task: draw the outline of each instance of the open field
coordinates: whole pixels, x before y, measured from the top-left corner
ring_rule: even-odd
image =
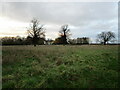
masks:
[[[3,46],[2,49],[2,59],[3,75],[2,80],[3,88],[63,88],[61,87],[68,88],[116,88],[118,84],[118,55],[118,46],[116,45],[104,45],[106,46],[100,45],[94,45],[64,46],[56,46],[52,45],[50,46],[48,45],[42,46],[43,45],[35,47],[31,46]]]

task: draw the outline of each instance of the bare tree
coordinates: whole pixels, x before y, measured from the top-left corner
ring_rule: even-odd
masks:
[[[33,19],[32,21],[31,19],[31,24],[29,29],[27,30],[28,34],[28,36],[32,38],[32,42],[34,45],[35,47],[37,45],[39,40],[41,39],[39,38],[45,38],[45,32],[43,26],[44,25],[40,25],[38,20],[37,19]]]
[[[106,32],[103,32],[97,35],[97,41],[103,43],[105,45],[110,41],[115,38],[115,33],[114,33],[110,31]]]
[[[63,44],[68,44],[67,40],[69,35],[70,35],[69,31],[70,33],[70,28],[69,30],[68,25],[64,25],[61,27],[61,31],[60,29],[59,34],[61,38]]]

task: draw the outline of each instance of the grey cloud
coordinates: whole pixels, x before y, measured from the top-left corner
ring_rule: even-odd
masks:
[[[40,19],[41,22],[46,22],[63,23],[70,23],[75,24],[80,23],[80,24],[88,21],[99,20],[108,20],[116,17],[116,14],[117,10],[115,9],[116,4],[114,3],[104,3],[106,2],[100,3],[96,2],[90,3],[30,3],[32,2],[26,3],[20,3],[16,2],[18,3],[6,3],[5,9],[6,7],[7,11],[7,15],[12,16],[10,17],[18,19],[22,20],[25,20],[33,18],[31,17],[36,17]]]
[[[94,37],[95,39],[95,34],[103,30],[107,30],[108,29],[117,32],[117,24],[118,8],[117,3],[109,2],[73,2],[75,3],[69,2],[64,3],[62,2],[56,3],[52,2],[48,3],[50,2],[45,3],[43,2],[39,3],[35,3],[31,2],[27,3],[23,2],[24,3],[15,2],[17,3],[5,3],[3,7],[3,15],[5,15],[13,19],[19,20],[25,22],[30,22],[30,20],[34,17],[38,18],[39,19],[41,24],[50,25],[52,26],[50,28],[46,27],[46,32],[50,33],[49,34],[49,36],[51,32],[55,33],[59,31],[60,26],[64,24],[68,24],[74,27],[71,27],[71,32],[73,37],[86,36]],[[114,20],[114,22],[110,22],[113,20]],[[59,26],[56,26],[57,25]]]

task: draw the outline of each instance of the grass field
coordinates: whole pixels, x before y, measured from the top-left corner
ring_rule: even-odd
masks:
[[[118,55],[118,46],[116,45],[83,45],[77,46],[79,45],[73,46],[56,46],[52,45],[50,46],[48,45],[42,46],[43,45],[35,47],[31,46],[3,46],[2,49],[2,73],[3,71],[2,80],[3,88],[116,88],[118,84]]]

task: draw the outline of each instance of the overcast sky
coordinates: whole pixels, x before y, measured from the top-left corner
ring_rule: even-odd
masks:
[[[0,8],[1,13],[0,14],[0,36],[18,36],[16,35],[22,36],[26,36],[27,27],[29,27],[29,25],[30,21],[34,18],[37,18],[40,22],[40,24],[44,24],[44,26],[46,34],[46,38],[50,38],[54,39],[58,37],[58,33],[60,29],[61,26],[65,24],[68,24],[72,35],[71,34],[70,38],[85,37],[89,37],[92,39],[91,40],[95,41],[96,37],[96,35],[103,31],[111,31],[115,33],[117,36],[118,32],[118,3],[116,2],[72,2],[25,2],[27,3],[23,2],[7,2],[5,3],[1,3]]]

